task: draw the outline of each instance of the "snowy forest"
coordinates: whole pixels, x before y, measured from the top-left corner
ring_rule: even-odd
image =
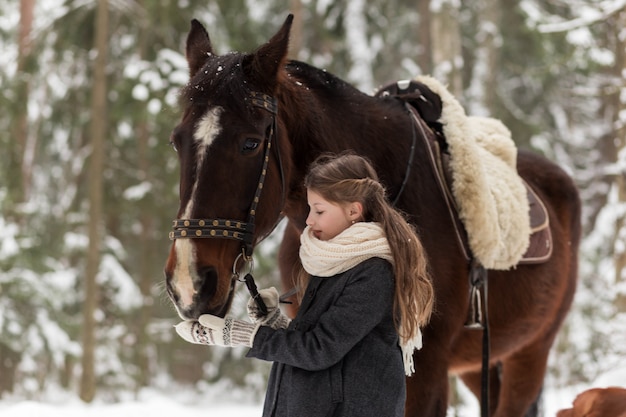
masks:
[[[0,0],[0,208],[0,398],[39,399],[58,391],[74,393],[87,403],[97,398],[112,401],[145,389],[205,391],[217,386],[248,392],[261,402],[270,365],[242,358],[246,351],[211,349],[190,345],[179,339],[171,326],[180,321],[164,290],[163,268],[170,244],[168,233],[178,208],[178,160],[169,145],[169,135],[179,119],[178,91],[189,79],[183,45],[193,17],[206,25],[217,52],[252,51],[279,29],[288,13],[295,13],[289,56],[327,70],[368,93],[389,82],[428,73],[445,82],[470,114],[497,117],[511,130],[517,146],[540,152],[563,167],[577,183],[584,207],[578,288],[574,304],[552,352],[546,387],[586,386],[602,375],[623,365],[626,354],[626,0],[339,0]],[[257,282],[260,287],[279,284],[275,261],[280,229],[255,252]],[[233,312],[244,316],[247,293],[239,288]]]

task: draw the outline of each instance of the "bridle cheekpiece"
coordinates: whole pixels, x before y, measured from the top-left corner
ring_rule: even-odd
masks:
[[[275,136],[276,126],[277,103],[275,98],[259,92],[250,92],[249,100],[252,105],[266,110],[273,115],[272,129],[267,137],[262,168],[255,193],[249,209],[246,221],[229,219],[177,219],[173,221],[173,228],[169,235],[170,240],[186,238],[222,238],[238,240],[242,242],[242,253],[244,261],[251,262],[254,244],[255,220],[257,207],[265,181],[273,137]],[[279,164],[281,171],[281,180],[283,175],[282,170],[282,165],[279,157]]]

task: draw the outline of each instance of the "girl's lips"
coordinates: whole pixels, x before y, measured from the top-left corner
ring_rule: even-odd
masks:
[[[320,239],[321,232],[316,230],[313,230],[312,232],[315,238]]]

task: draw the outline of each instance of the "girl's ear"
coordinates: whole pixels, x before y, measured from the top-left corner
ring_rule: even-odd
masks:
[[[354,221],[358,221],[363,220],[363,207],[361,203],[359,202],[352,202],[354,203],[350,203],[349,208],[349,212],[348,212],[350,220]]]

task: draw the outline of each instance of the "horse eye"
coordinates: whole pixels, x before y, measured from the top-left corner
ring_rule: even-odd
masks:
[[[175,152],[178,152],[178,150],[176,145],[174,141],[170,139],[169,144]]]
[[[257,149],[260,143],[260,140],[252,138],[248,138],[245,142],[242,149],[242,153],[248,153],[252,152]]]

